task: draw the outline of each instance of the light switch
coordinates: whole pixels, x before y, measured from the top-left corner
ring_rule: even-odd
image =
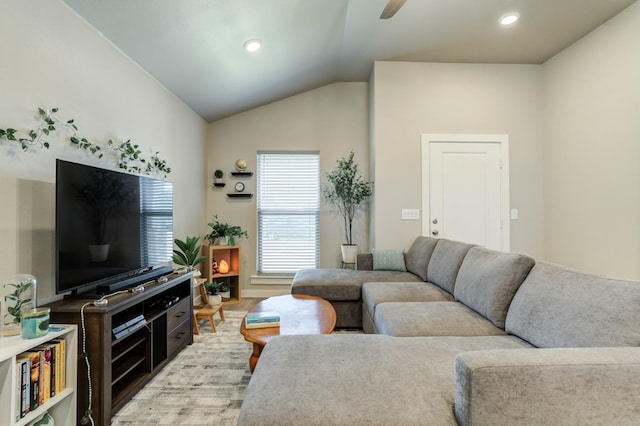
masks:
[[[519,216],[519,214],[518,209],[511,209],[511,219],[513,220],[517,220]]]
[[[402,213],[401,214],[402,220],[419,220],[419,218],[420,214],[419,209],[402,209]]]

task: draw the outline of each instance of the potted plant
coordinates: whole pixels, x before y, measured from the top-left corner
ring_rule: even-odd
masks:
[[[187,236],[184,241],[175,238],[174,242],[178,249],[173,249],[173,262],[179,265],[185,266],[188,270],[193,270],[195,266],[203,262],[208,259],[208,256],[200,256],[200,250],[199,237],[195,236],[193,237]]]
[[[214,186],[217,187],[224,187],[225,185],[223,178],[224,175],[222,170],[218,169],[214,171]]]
[[[248,238],[248,233],[239,226],[233,226],[218,220],[217,215],[214,216],[214,221],[208,224],[211,229],[210,233],[205,236],[205,238],[210,244],[227,245],[235,245],[235,238],[241,238],[243,237]]]
[[[212,281],[214,282],[204,284],[208,294],[213,295],[217,295],[223,298],[230,298],[230,287],[228,282],[224,281]]]
[[[326,173],[326,182],[322,187],[322,192],[324,200],[332,204],[335,210],[342,220],[346,242],[342,247],[343,262],[348,263],[355,263],[355,259],[358,251],[358,245],[353,243],[352,232],[354,217],[364,202],[370,199],[373,193],[373,183],[365,180],[360,174],[358,170],[358,165],[354,160],[354,153],[352,149],[347,159],[343,157],[337,160],[337,165],[331,172]]]

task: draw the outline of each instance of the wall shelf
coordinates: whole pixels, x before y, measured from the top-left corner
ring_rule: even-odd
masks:
[[[249,177],[253,176],[253,172],[249,171],[250,172],[231,172],[230,174],[235,177]]]
[[[226,183],[224,182],[214,182],[213,186],[219,188],[225,187]]]
[[[250,193],[229,193],[226,195],[230,198],[252,198],[254,194]]]

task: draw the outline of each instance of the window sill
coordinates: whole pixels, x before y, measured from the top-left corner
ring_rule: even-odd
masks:
[[[276,276],[266,276],[252,275],[250,278],[250,285],[292,285],[293,276],[288,275]]]

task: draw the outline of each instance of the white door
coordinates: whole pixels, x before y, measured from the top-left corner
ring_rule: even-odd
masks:
[[[502,135],[423,135],[423,205],[423,234],[435,237],[467,242],[498,250],[509,251],[509,232],[508,165],[508,156],[507,137]]]

